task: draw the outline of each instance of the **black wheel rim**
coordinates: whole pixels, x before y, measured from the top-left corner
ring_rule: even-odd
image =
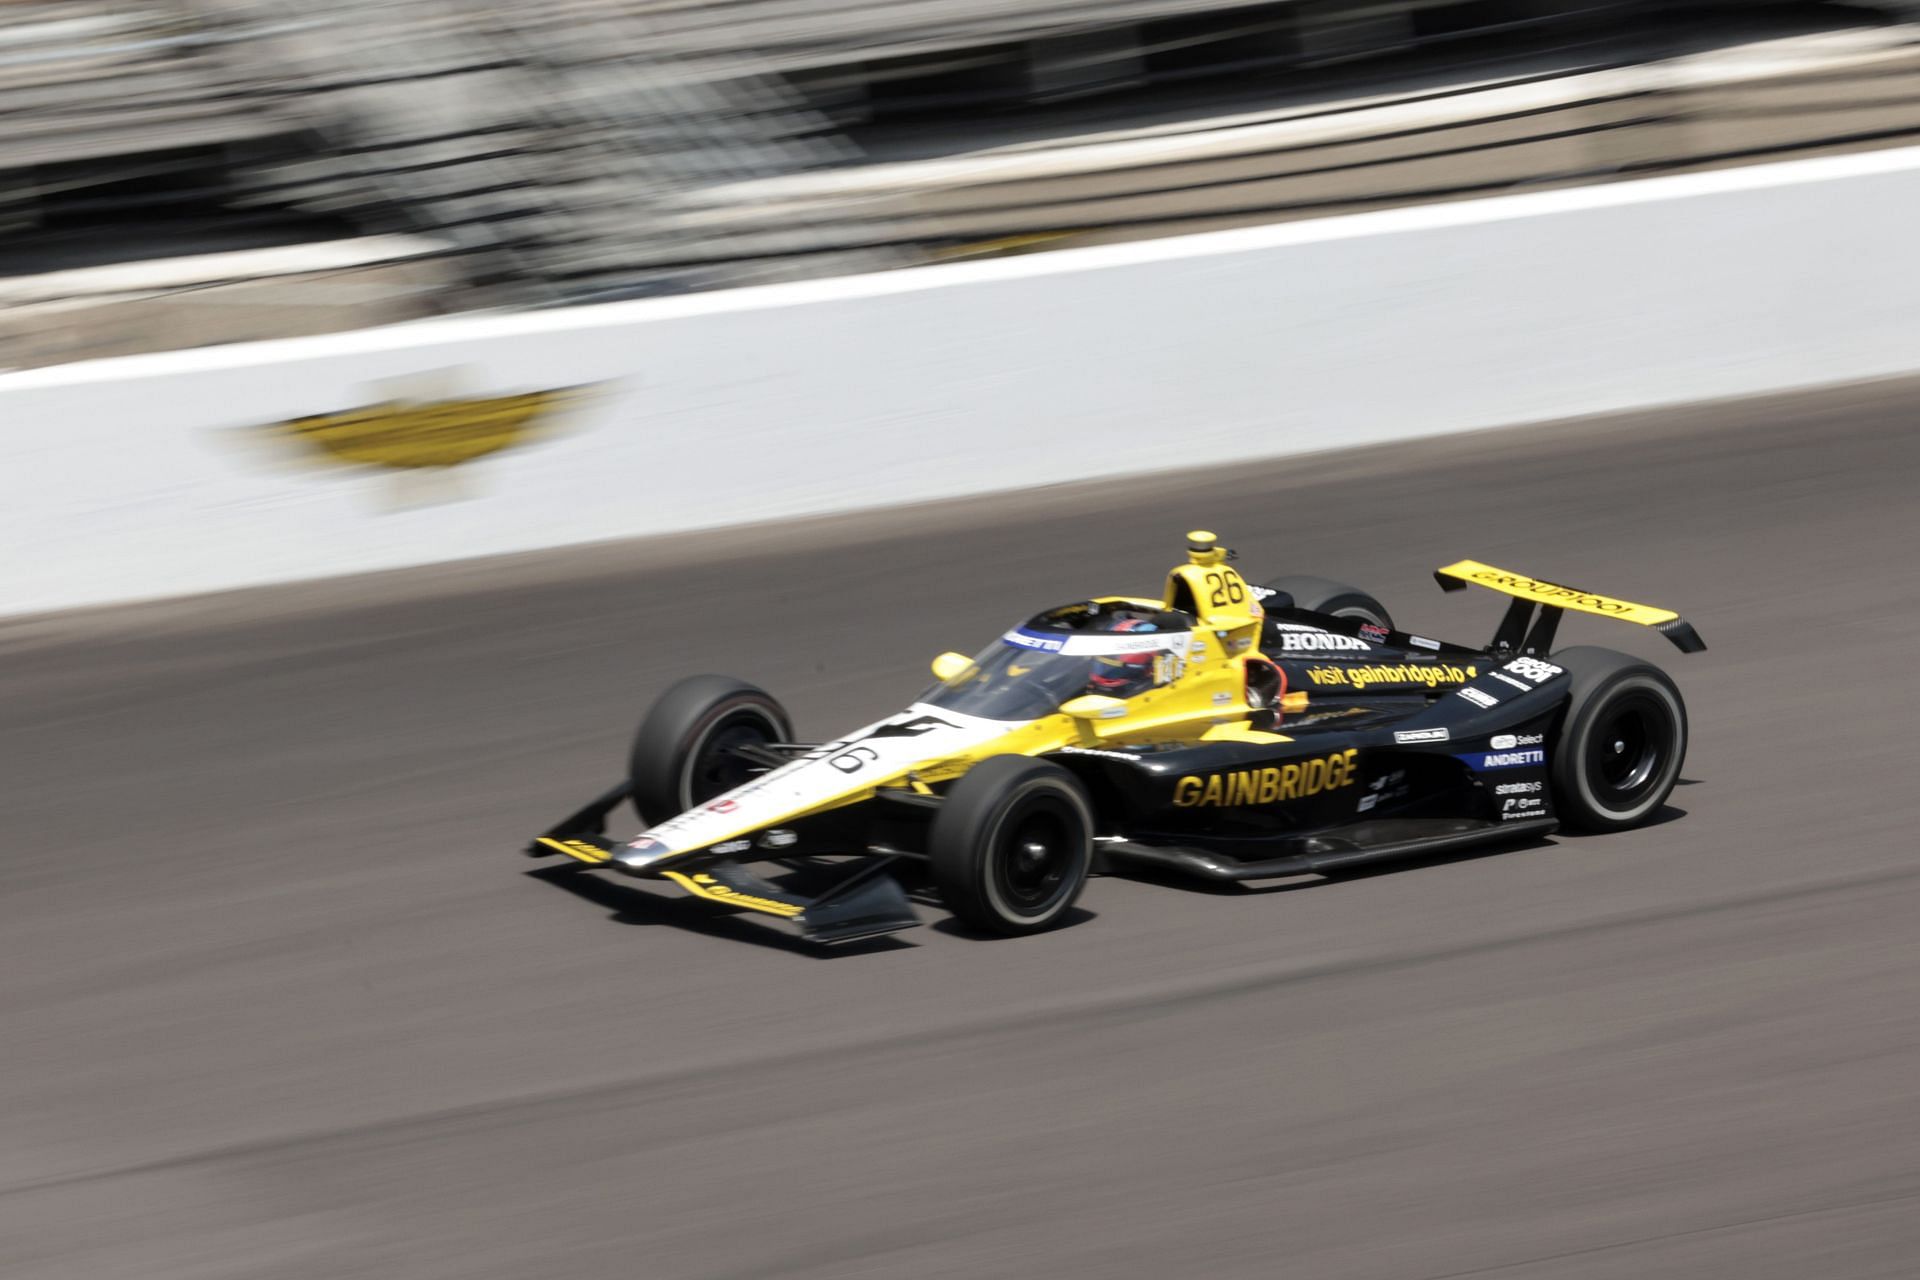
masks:
[[[1000,898],[1017,914],[1029,917],[1043,915],[1072,889],[1083,843],[1077,819],[1062,807],[1049,802],[1030,804],[1005,825],[993,851],[992,870]]]
[[[1612,700],[1595,724],[1585,744],[1584,770],[1592,796],[1606,808],[1618,811],[1631,810],[1659,785],[1673,745],[1674,725],[1671,710],[1663,700],[1647,692],[1631,691]]]
[[[766,766],[741,754],[738,749],[743,746],[763,745],[777,740],[772,729],[761,716],[752,712],[736,712],[724,718],[708,735],[697,755],[688,765],[689,807],[695,807],[736,788],[764,771]]]

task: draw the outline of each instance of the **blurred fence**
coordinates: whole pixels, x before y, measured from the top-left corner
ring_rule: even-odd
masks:
[[[1011,0],[725,0],[562,0],[539,8],[501,0],[345,0],[323,8],[279,0],[118,0],[112,5],[0,0],[0,274],[92,265],[83,252],[109,226],[124,240],[224,249],[357,233],[336,305],[299,324],[288,302],[251,310],[263,272],[303,288],[315,278],[294,256],[262,255],[244,280],[200,279],[198,323],[154,303],[162,291],[79,270],[54,311],[15,310],[0,331],[0,366],[410,318],[438,310],[555,305],[862,271],[943,258],[1107,242],[1897,143],[1920,135],[1920,47],[1907,26],[1873,27],[1731,50],[1687,45],[1689,26],[1646,0],[1281,0],[1225,7],[1217,0],[1015,3]],[[1367,71],[1332,71],[1319,99],[1234,116],[968,148],[984,105],[1048,102],[1152,82],[1342,65],[1361,55],[1454,48],[1492,32],[1551,32],[1521,59],[1425,63],[1419,91],[1369,92]],[[835,126],[916,114],[959,138],[947,158],[874,164]],[[98,287],[120,307],[111,337],[86,331],[85,293]],[[1625,19],[1656,11],[1661,17],[1644,32]]]
[[[229,194],[215,186],[237,160],[303,151],[299,125],[272,99],[262,99],[226,78],[211,53],[222,37],[189,23],[170,6],[138,0],[114,4],[0,2],[0,232],[17,233],[48,222],[84,220],[90,213],[157,210]]]
[[[790,216],[849,243],[898,242],[942,256],[1100,243],[1550,187],[1610,181],[1763,160],[1898,145],[1920,138],[1920,31],[1896,27],[1610,66],[1587,66],[1327,108],[1308,107],[1186,127],[1130,131],[1096,140],[1032,144],[943,160],[883,165],[790,180],[709,187],[679,210],[746,233],[754,224]]]
[[[432,236],[459,265],[467,305],[517,305],[694,288],[886,265],[883,255],[841,252],[820,263],[769,236],[776,261],[756,264],[723,243],[725,233],[674,225],[651,212],[663,200],[694,185],[777,174],[849,159],[849,149],[783,80],[750,72],[737,54],[720,76],[662,52],[644,13],[613,3],[536,12],[503,0],[349,0],[313,7],[282,0],[125,0],[113,6],[37,3],[0,7],[0,233],[36,233],[32,253],[63,247],[47,228],[86,230],[112,219],[135,232],[184,209],[201,212],[210,242],[259,225],[328,218],[336,228]],[[648,264],[674,261],[670,278]]]
[[[824,262],[799,263],[809,251],[770,229],[750,252],[730,246],[726,230],[682,227],[657,212],[664,201],[699,185],[786,173],[845,160],[849,153],[782,82],[765,76],[706,77],[657,52],[647,19],[615,5],[575,5],[564,17],[501,0],[344,0],[318,10],[287,0],[191,0],[203,25],[236,35],[222,49],[256,79],[255,93],[277,97],[316,139],[308,157],[255,172],[248,194],[438,238],[459,258],[472,303],[570,302],[761,281],[797,271],[816,274],[886,264],[877,254],[851,245]]]

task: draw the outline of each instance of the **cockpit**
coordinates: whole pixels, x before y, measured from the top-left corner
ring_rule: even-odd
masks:
[[[920,700],[931,705],[999,721],[1033,720],[1055,713],[1063,703],[1089,693],[1125,699],[1174,683],[1184,671],[1193,627],[1192,616],[1141,602],[1095,600],[1052,609],[1005,633],[954,679],[937,683]]]

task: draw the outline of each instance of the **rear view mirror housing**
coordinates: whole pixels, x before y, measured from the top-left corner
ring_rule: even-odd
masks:
[[[942,683],[950,685],[957,684],[977,674],[978,667],[971,658],[956,652],[946,652],[935,658],[931,665],[932,672]]]
[[[1093,694],[1076,697],[1063,704],[1059,710],[1077,720],[1100,720],[1118,718],[1126,714],[1127,704],[1123,701],[1109,696]]]
[[[1087,747],[1097,746],[1102,740],[1099,729],[1100,722],[1124,717],[1128,709],[1125,701],[1104,695],[1092,694],[1076,697],[1062,704],[1059,711],[1072,718],[1080,744]]]

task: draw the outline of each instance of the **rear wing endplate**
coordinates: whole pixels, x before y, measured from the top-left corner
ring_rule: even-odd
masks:
[[[1625,601],[1464,559],[1435,571],[1436,580],[1444,591],[1462,590],[1469,582],[1513,597],[1516,602],[1503,623],[1492,647],[1506,649],[1544,650],[1550,643],[1561,610],[1571,610],[1652,627],[1686,653],[1702,652],[1707,648],[1692,626],[1672,610]],[[1527,623],[1535,605],[1541,606],[1541,617],[1529,632]]]

